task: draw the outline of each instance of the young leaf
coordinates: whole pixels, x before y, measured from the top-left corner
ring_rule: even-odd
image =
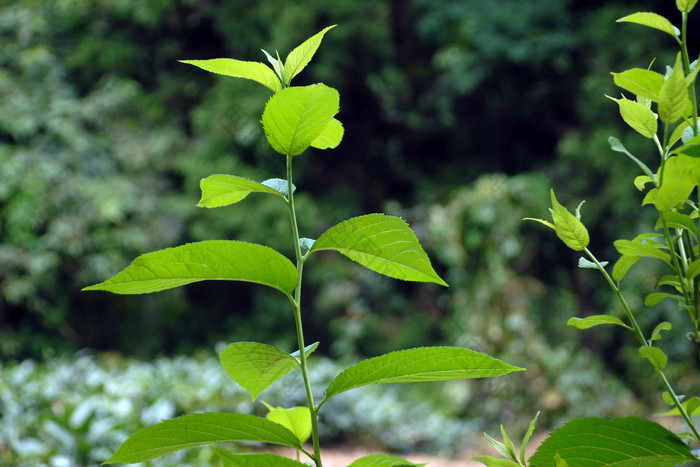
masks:
[[[502,424],[501,426],[501,432],[503,440],[503,443],[507,451],[509,458],[516,462],[517,462],[517,456],[514,445],[508,436]]]
[[[319,341],[314,343],[306,346],[304,350],[305,354],[307,357],[317,349],[319,345]],[[300,356],[300,352],[301,351],[297,350],[293,352],[290,355],[295,358],[299,358]]]
[[[375,453],[358,459],[347,466],[350,467],[417,467],[427,465],[425,464],[416,464],[398,457],[383,453]]]
[[[180,60],[180,62],[193,65],[205,70],[213,73],[256,81],[276,93],[282,89],[282,85],[280,81],[273,70],[264,64],[259,62],[244,61],[220,58],[221,59],[197,60]]]
[[[468,349],[456,347],[423,347],[394,352],[368,359],[350,367],[338,375],[327,388],[325,400],[350,389],[371,384],[443,381],[467,378],[493,377],[524,369],[509,365],[487,355]]]
[[[636,466],[648,466],[677,465],[696,460],[688,446],[674,434],[658,424],[641,418],[628,417],[611,419],[601,418],[580,418],[569,422],[552,433],[539,447],[529,461],[530,466],[545,467],[556,467],[554,456],[558,453],[562,459],[577,467],[593,467],[605,465]]]
[[[685,120],[678,125],[674,130],[672,134],[669,139],[668,147],[671,147],[677,143],[684,135],[685,130],[689,129],[692,134],[691,123],[689,120]]]
[[[697,397],[693,397],[686,401],[682,404],[689,415],[697,416],[700,415],[700,399]],[[681,414],[677,407],[674,407],[668,411],[661,413],[655,415],[662,416],[681,416]],[[668,397],[664,397],[664,400],[671,405],[675,405],[669,394]]]
[[[661,337],[661,332],[664,331],[669,331],[673,328],[672,327],[671,323],[667,322],[660,322],[654,329],[651,335],[650,340],[651,341],[655,341],[660,339]]]
[[[598,269],[598,266],[593,262],[589,260],[584,257],[580,257],[578,263],[578,267],[580,268],[591,269]],[[599,261],[600,265],[604,267],[608,265],[610,263],[607,261]]]
[[[559,453],[558,453],[554,455],[555,466],[558,467],[569,467],[569,464],[563,459]]]
[[[254,400],[267,388],[298,365],[297,359],[293,356],[274,347],[264,344],[252,342],[238,342],[228,346],[220,353],[220,361],[225,371],[232,379],[249,392]]]
[[[476,456],[471,459],[482,463],[488,467],[520,467],[520,464],[509,459],[503,458],[495,458],[487,456]]]
[[[334,118],[329,121],[326,127],[317,138],[312,141],[311,146],[317,149],[332,149],[337,147],[340,143],[344,134],[344,129],[342,123]]]
[[[664,76],[656,72],[649,70],[637,68],[633,68],[619,73],[612,73],[615,84],[625,90],[655,102],[659,101],[659,92],[664,82]]]
[[[138,431],[126,440],[106,463],[132,463],[143,462],[182,449],[216,442],[239,441],[253,441],[283,445],[299,449],[302,447],[295,435],[283,426],[265,419],[251,415],[222,413],[202,413],[189,415],[165,421]]]
[[[281,83],[285,81],[284,74],[284,69],[282,64],[280,60],[273,58],[268,52],[263,49],[261,49],[272,66],[273,69],[277,75]]]
[[[588,231],[579,219],[578,219],[559,203],[556,198],[553,190],[551,190],[552,213],[556,234],[568,247],[576,251],[581,251],[588,245],[589,241]]]
[[[302,444],[308,440],[311,435],[312,430],[311,415],[308,407],[296,407],[288,409],[280,407],[273,407],[264,402],[262,403],[270,410],[266,416],[267,419],[283,426],[295,434]]]
[[[669,20],[662,16],[651,12],[638,12],[624,17],[617,20],[617,22],[629,22],[638,24],[653,28],[668,33],[677,40],[678,40],[677,36],[681,34],[676,27],[675,28]]]
[[[282,154],[294,156],[300,154],[309,147],[314,140],[319,137],[339,110],[339,96],[338,91],[322,84],[309,85],[311,86],[286,88],[274,95],[267,103],[262,118],[262,123],[267,138],[273,149]]]
[[[698,0],[676,0],[676,4],[679,11],[684,13],[688,13],[694,8],[697,3]]]
[[[622,280],[629,270],[635,263],[639,261],[640,257],[641,256],[623,255],[615,264],[613,268],[613,277],[618,283]]]
[[[290,52],[285,61],[284,65],[286,84],[289,85],[292,79],[306,67],[312,58],[319,46],[325,34],[337,25],[332,25],[325,28],[321,31],[305,41]]]
[[[609,137],[608,140],[610,146],[613,151],[620,152],[626,155],[638,165],[647,176],[651,179],[655,179],[655,175],[651,171],[643,162],[631,154],[617,138],[613,137]]]
[[[647,257],[660,259],[670,265],[670,255],[661,250],[659,246],[655,246],[658,244],[644,243],[640,241],[617,240],[614,243],[615,248],[623,255],[642,257]]]
[[[278,178],[271,178],[260,183],[265,186],[274,190],[285,197],[289,197],[289,185],[287,180]],[[296,186],[292,183],[292,193],[296,192]]]
[[[316,241],[310,251],[335,250],[364,266],[378,273],[397,279],[420,282],[431,282],[446,286],[448,285],[434,271],[427,256],[414,233],[405,221],[399,218],[380,214],[370,214],[346,220],[327,230]]]
[[[516,460],[512,458],[508,448],[504,442],[500,442],[495,439],[486,433],[484,433],[485,438],[486,438],[500,455],[506,458],[511,459],[514,461]]]
[[[618,104],[620,113],[624,121],[632,128],[646,138],[653,138],[657,131],[658,127],[656,116],[649,108],[644,105],[637,102],[626,99],[618,99],[610,98]]]
[[[665,299],[673,299],[679,302],[683,302],[683,297],[676,295],[665,293],[651,293],[646,296],[644,302],[647,307],[651,307],[656,305]]]
[[[231,453],[217,447],[213,447],[213,450],[222,461],[223,467],[308,467],[306,464],[287,458],[275,454],[263,453],[247,454]]]
[[[629,329],[633,329],[631,327],[625,324],[618,318],[607,315],[595,315],[584,318],[580,318],[572,317],[567,321],[567,325],[579,329],[588,329],[592,327],[604,324],[615,324]]]
[[[200,181],[200,186],[202,193],[201,199],[197,205],[199,207],[212,208],[230,205],[238,202],[246,198],[249,194],[254,192],[274,194],[284,198],[280,192],[264,184],[240,177],[229,175],[216,174],[205,178]]]
[[[106,281],[83,289],[84,290],[104,290],[119,294],[139,294],[156,292],[204,280],[229,280],[251,282],[269,286],[289,295],[294,291],[298,282],[296,267],[285,257],[269,247],[237,241],[216,240],[192,243],[145,254],[138,257],[125,269]]]
[[[683,117],[688,106],[689,100],[688,90],[686,85],[680,53],[677,56],[673,69],[669,77],[664,83],[659,93],[659,99],[658,110],[660,119],[665,123],[670,124],[674,123]]]
[[[532,421],[530,421],[528,429],[522,441],[520,451],[520,463],[524,466],[527,464],[525,458],[527,446],[531,437],[534,432],[536,422],[540,414],[539,410]]]
[[[638,352],[639,357],[648,359],[657,371],[662,371],[665,367],[667,363],[668,358],[664,352],[660,349],[656,347],[646,346],[641,346]]]
[[[653,203],[660,212],[667,212],[686,200],[696,186],[696,179],[694,175],[696,164],[694,159],[683,154],[670,158],[665,162],[663,173]]]
[[[697,236],[698,232],[697,226],[691,217],[685,214],[680,213],[676,211],[667,211],[660,216],[655,228],[656,232],[662,230],[663,226],[662,217],[666,224],[670,228],[686,230],[694,236]]]

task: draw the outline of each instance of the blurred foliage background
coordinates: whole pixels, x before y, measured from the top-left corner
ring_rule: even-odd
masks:
[[[400,215],[411,223],[450,289],[402,283],[374,275],[335,255],[317,257],[307,269],[304,318],[309,340],[321,340],[319,353],[342,362],[414,345],[461,344],[528,368],[528,372],[497,382],[456,383],[433,390],[454,417],[522,422],[542,408],[544,426],[581,413],[613,415],[658,402],[644,390],[652,371],[637,360],[634,341],[614,328],[579,332],[565,327],[568,317],[618,311],[602,280],[591,271],[576,269],[577,258],[548,231],[520,219],[547,216],[549,187],[556,186],[559,200],[571,207],[586,198],[583,215],[599,258],[616,259],[611,242],[652,227],[651,218],[638,217],[639,194],[631,183],[636,167],[608,147],[607,136],[618,136],[639,158],[654,161],[652,145],[622,125],[616,106],[603,96],[617,94],[608,72],[648,66],[655,57],[658,70],[673,59],[671,38],[614,20],[637,10],[656,11],[678,21],[674,1],[522,0],[387,0],[225,1],[207,0],[0,0],[0,358],[8,369],[21,360],[66,357],[84,348],[146,359],[212,350],[219,341],[256,340],[294,350],[293,320],[283,297],[270,290],[230,283],[202,283],[154,295],[131,297],[79,292],[81,288],[115,274],[141,253],[192,241],[226,238],[264,243],[290,255],[288,216],[272,199],[252,196],[241,205],[215,210],[196,209],[199,179],[218,172],[260,179],[283,176],[284,160],[268,148],[258,121],[269,91],[253,83],[208,74],[176,60],[224,57],[265,61],[260,48],[286,52],[327,25],[339,23],[326,37],[311,65],[295,80],[297,85],[322,81],[340,90],[345,139],[337,150],[310,153],[297,159],[296,180],[302,235],[313,238],[344,218],[371,212]],[[630,289],[633,304],[648,327],[663,319],[672,321],[679,337],[667,353],[687,360],[669,371],[680,380],[680,394],[691,389],[697,366],[682,335],[683,319],[662,304],[646,311],[636,291],[651,290],[658,273],[646,266],[638,269]],[[697,43],[697,27],[691,22],[691,43]]]

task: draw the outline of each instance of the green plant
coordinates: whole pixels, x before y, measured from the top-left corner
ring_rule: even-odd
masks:
[[[301,290],[304,266],[313,254],[324,250],[337,251],[373,271],[397,279],[447,285],[436,273],[412,230],[402,219],[381,214],[371,214],[350,219],[332,227],[315,240],[299,236],[294,198],[293,159],[310,147],[325,149],[338,147],[344,133],[343,126],[335,117],[339,110],[339,93],[334,89],[321,83],[308,86],[291,86],[291,81],[311,60],[330,26],[313,36],[293,50],[284,61],[265,52],[272,68],[262,63],[225,59],[182,61],[211,72],[256,81],[274,92],[262,115],[262,124],[268,141],[274,150],[286,157],[286,179],[272,178],[261,183],[232,175],[213,175],[201,180],[202,198],[197,206],[207,208],[224,207],[241,201],[252,193],[263,193],[277,197],[288,206],[296,264],[269,247],[232,240],[215,240],[192,243],[143,255],[113,278],[83,290],[104,290],[121,294],[138,294],[156,292],[204,280],[233,280],[262,284],[282,292],[290,300],[300,350],[290,353],[262,343],[240,342],[229,345],[219,355],[225,372],[256,399],[265,389],[296,367],[301,370],[308,406],[287,409],[271,407],[267,419],[245,414],[219,413],[192,414],[166,421],[139,431],[126,440],[108,462],[142,462],[183,448],[223,441],[254,441],[285,445],[307,455],[318,467],[322,466],[318,426],[318,412],[329,399],[348,390],[369,384],[430,381],[499,376],[520,369],[478,352],[458,347],[424,347],[395,352],[365,360],[341,372],[327,387],[323,399],[316,404],[309,377],[308,360],[320,343],[306,345],[302,325]],[[225,465],[304,465],[272,454],[233,454],[217,449]],[[373,465],[380,460],[387,465],[406,465],[407,461],[378,454],[356,461],[353,465]],[[301,445],[310,435],[313,442],[312,452]]]
[[[638,12],[617,21],[635,23],[665,32],[675,39],[680,48],[673,65],[667,67],[665,75],[648,69],[635,68],[612,74],[616,85],[635,96],[635,100],[608,97],[617,103],[623,120],[633,129],[654,143],[660,155],[658,170],[654,171],[627,150],[617,138],[608,138],[612,150],[627,155],[643,173],[634,179],[635,188],[646,192],[641,205],[654,205],[659,218],[653,231],[639,235],[631,240],[617,240],[613,244],[621,256],[608,273],[608,261],[600,261],[589,248],[589,232],[581,221],[581,202],[573,214],[561,204],[551,190],[552,222],[530,218],[554,230],[567,247],[585,254],[579,260],[579,267],[599,271],[621,305],[623,316],[599,315],[568,319],[567,324],[580,330],[600,325],[616,325],[634,334],[639,343],[638,356],[649,361],[663,388],[663,400],[673,408],[663,414],[681,416],[690,431],[676,435],[657,423],[634,417],[612,419],[594,418],[578,418],[555,430],[529,460],[531,466],[678,465],[698,461],[690,446],[700,444],[700,432],[691,416],[700,414],[700,398],[679,396],[665,373],[668,357],[659,345],[672,327],[669,321],[660,322],[649,332],[640,326],[638,318],[623,293],[621,283],[631,268],[644,257],[662,262],[667,273],[660,277],[656,287],[665,289],[648,294],[643,302],[649,308],[667,299],[676,302],[678,310],[687,315],[689,325],[688,340],[700,356],[700,248],[698,224],[700,205],[692,196],[700,184],[700,142],[695,84],[699,68],[698,61],[690,62],[687,37],[688,16],[698,0],[675,0],[682,17],[682,26],[680,31],[665,17],[649,12]],[[504,443],[492,442],[505,459],[477,458],[488,466],[510,466],[527,465],[524,456],[516,457],[512,444],[503,430]]]

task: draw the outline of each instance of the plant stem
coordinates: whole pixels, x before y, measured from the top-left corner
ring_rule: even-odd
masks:
[[[288,204],[292,227],[298,275],[298,284],[292,302],[293,306],[298,343],[300,351],[300,365],[302,373],[311,417],[312,431],[312,436],[314,451],[312,458],[315,463],[316,467],[322,467],[322,462],[320,454],[317,409],[315,405],[308,373],[308,371],[301,315],[301,293],[304,259],[301,250],[300,240],[295,209],[292,178],[292,156],[288,155],[287,160]]]
[[[643,347],[652,347],[644,337],[643,333],[631,310],[619,288],[614,282],[607,272],[594,255],[585,247],[584,251],[588,256],[596,265],[597,269],[601,272],[621,304],[637,338]],[[700,434],[692,421],[690,416],[685,409],[662,370],[656,368],[656,371],[659,376],[664,387],[671,397],[675,405],[685,420],[688,426],[691,430],[696,440],[700,443]]]

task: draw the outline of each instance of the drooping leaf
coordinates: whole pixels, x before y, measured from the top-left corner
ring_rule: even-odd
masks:
[[[658,106],[659,118],[664,122],[670,124],[674,123],[683,117],[688,106],[689,100],[688,90],[686,85],[684,72],[680,54],[678,54],[673,70],[668,78],[662,86],[659,95],[659,102]]]
[[[681,286],[679,277],[676,275],[663,275],[657,283],[657,288],[664,285],[668,285],[680,290]]]
[[[302,444],[308,440],[311,435],[312,430],[311,415],[308,407],[297,407],[291,408],[273,407],[263,401],[263,404],[267,407],[269,411],[266,415],[267,419],[283,426],[295,434]]]
[[[84,290],[104,290],[119,294],[139,294],[156,292],[204,280],[227,280],[251,282],[269,286],[289,295],[295,290],[298,280],[296,268],[287,258],[269,247],[237,241],[219,240],[192,243],[145,254],[138,257],[125,269],[106,281],[83,289]]]
[[[609,137],[608,140],[610,146],[613,151],[620,152],[626,155],[637,164],[648,177],[653,180],[655,176],[652,172],[647,165],[630,153],[624,146],[619,139],[613,137]]]
[[[347,466],[350,467],[404,467],[423,466],[427,464],[416,464],[398,457],[383,453],[375,453],[358,459]]]
[[[660,323],[659,323],[654,329],[651,335],[650,340],[651,341],[655,341],[660,339],[661,337],[661,332],[664,331],[669,331],[673,328],[672,327],[671,323],[665,321]]]
[[[324,36],[328,31],[337,25],[332,25],[325,28],[321,31],[305,41],[290,52],[286,59],[284,64],[285,78],[288,86],[290,84],[292,79],[306,67],[312,58],[321,43]]]
[[[318,341],[312,344],[305,346],[304,352],[307,357],[317,349],[319,345]],[[297,350],[293,352],[290,355],[295,358],[299,358],[300,356],[300,352],[301,351]]]
[[[627,255],[623,255],[615,264],[613,268],[613,277],[618,283],[622,280],[632,266],[640,260],[640,256]]]
[[[656,347],[646,346],[641,346],[638,352],[640,358],[648,359],[657,371],[661,371],[665,368],[668,361],[668,358],[664,352],[660,349]]]
[[[205,178],[200,181],[200,187],[202,192],[202,196],[197,206],[201,207],[212,208],[230,205],[238,202],[244,199],[251,193],[255,192],[272,194],[277,195],[284,199],[280,192],[266,185],[241,177],[229,175],[217,174]]]
[[[552,433],[539,447],[529,461],[529,465],[540,467],[556,467],[554,456],[558,453],[563,460],[576,467],[596,467],[610,465],[629,467],[656,467],[677,465],[695,460],[689,448],[674,434],[658,424],[641,418],[629,417],[612,419],[600,418],[580,418],[569,422]]]
[[[680,35],[680,31],[666,18],[653,12],[638,12],[624,17],[617,20],[617,22],[629,22],[638,24],[653,28],[667,33],[678,40],[677,36]]]
[[[448,286],[434,271],[427,256],[414,233],[405,221],[397,217],[380,214],[370,214],[346,220],[327,230],[316,241],[310,251],[335,250],[364,266],[378,273],[397,279],[420,282],[431,282]]]
[[[217,447],[213,447],[213,450],[222,461],[223,467],[308,467],[306,464],[290,459],[274,454],[264,453],[246,454],[232,453]]]
[[[327,388],[325,400],[342,392],[361,386],[373,384],[419,382],[442,381],[469,378],[493,377],[524,369],[512,366],[487,355],[468,349],[456,347],[423,347],[394,352],[365,360],[347,369],[338,375]]]
[[[556,234],[568,247],[576,251],[581,251],[589,244],[589,235],[587,230],[580,220],[572,214],[557,201],[553,190],[551,190],[552,213]]]
[[[329,121],[326,127],[317,138],[312,141],[311,146],[318,149],[332,149],[337,147],[340,143],[344,134],[344,129],[342,123],[334,118]]]
[[[646,138],[653,138],[657,131],[658,127],[656,116],[648,107],[635,101],[628,100],[629,99],[611,99],[618,103],[620,113],[624,121],[632,128]]]
[[[659,73],[650,70],[637,68],[633,68],[619,73],[612,73],[616,85],[638,96],[640,96],[657,103],[659,99],[659,92],[664,82],[664,76]]]
[[[665,299],[672,299],[678,301],[682,303],[683,297],[676,295],[665,293],[661,293],[655,292],[657,293],[650,293],[645,297],[644,302],[647,307],[651,307],[656,305]]]
[[[142,462],[183,449],[216,442],[239,441],[252,441],[276,444],[297,448],[301,446],[296,436],[281,425],[262,418],[250,415],[223,413],[203,413],[189,415],[165,421],[138,431],[127,439],[106,463],[133,463]]]
[[[617,317],[606,315],[595,315],[590,317],[580,318],[572,317],[567,321],[567,325],[579,329],[588,329],[592,327],[604,324],[615,324],[629,329],[633,329],[631,327],[625,324]]]
[[[198,60],[180,60],[181,63],[191,64],[209,72],[234,77],[252,80],[263,85],[275,93],[279,92],[282,88],[282,84],[273,70],[266,65],[260,62],[244,61],[234,59],[218,58],[220,59]]]
[[[635,187],[640,191],[644,191],[645,187],[647,183],[652,183],[653,179],[650,177],[646,175],[642,175],[635,177],[634,182]]]
[[[269,345],[252,342],[237,342],[226,347],[220,354],[220,361],[225,371],[232,379],[249,392],[254,400],[267,388],[298,365],[297,359],[290,354]]]
[[[661,247],[654,243],[643,243],[640,241],[616,240],[614,243],[615,248],[623,255],[655,258],[660,259],[669,264],[670,264],[670,255],[659,248]]]
[[[686,13],[688,13],[694,8],[697,3],[698,0],[676,0],[676,4],[679,11]]]
[[[338,91],[323,84],[315,84],[310,86],[286,88],[274,95],[267,103],[262,118],[263,127],[267,138],[272,147],[281,154],[294,156],[300,154],[309,147],[314,140],[319,137],[339,110],[339,96]]]

